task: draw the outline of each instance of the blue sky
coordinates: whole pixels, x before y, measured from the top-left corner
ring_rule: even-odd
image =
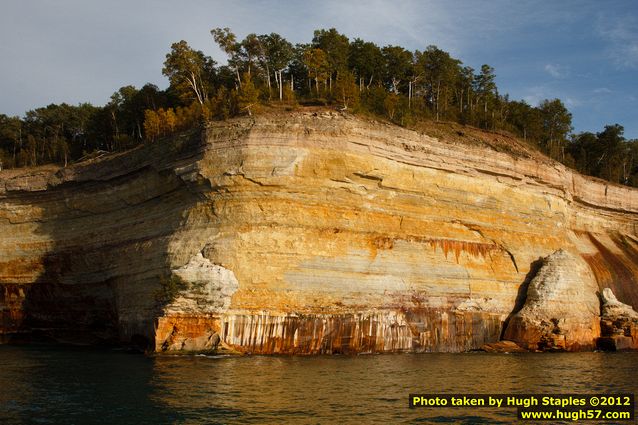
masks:
[[[86,101],[102,106],[120,86],[132,84],[138,87],[149,81],[165,88],[168,82],[161,74],[162,63],[171,43],[183,39],[222,63],[224,56],[215,46],[209,32],[211,28],[228,26],[242,39],[248,32],[263,33],[277,32],[294,43],[310,41],[314,29],[334,27],[351,38],[359,37],[381,45],[392,44],[421,50],[433,43],[477,70],[485,62],[495,67],[499,89],[514,99],[524,99],[533,105],[545,98],[560,98],[572,112],[575,131],[601,131],[606,124],[618,123],[624,126],[626,138],[638,138],[638,0],[583,1],[423,0],[320,1],[130,0],[91,1],[83,0],[3,0],[0,22],[0,114],[21,115],[27,110],[52,103],[77,103]]]

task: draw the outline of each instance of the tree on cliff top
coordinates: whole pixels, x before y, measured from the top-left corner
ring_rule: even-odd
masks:
[[[313,47],[320,49],[326,54],[328,79],[330,92],[332,90],[332,80],[338,78],[340,73],[347,72],[348,63],[349,43],[348,37],[339,33],[334,27],[328,30],[315,30],[312,42]]]
[[[260,35],[249,33],[242,41],[228,28],[211,29],[212,38],[228,56],[228,64],[217,67],[213,59],[192,48],[183,40],[172,44],[162,71],[171,84],[163,91],[149,83],[138,90],[132,86],[122,87],[104,107],[53,105],[28,112],[24,118],[0,116],[0,155],[4,168],[56,162],[62,164],[98,150],[116,151],[130,148],[142,142],[183,130],[208,119],[223,119],[245,112],[252,116],[260,105],[260,95],[273,100],[272,88],[277,88],[279,100],[288,100],[287,110],[302,105],[330,104],[386,118],[401,125],[410,125],[433,118],[494,130],[512,131],[551,157],[588,174],[625,184],[638,185],[638,141],[624,141],[621,126],[606,126],[602,133],[574,135],[568,144],[572,116],[560,100],[546,100],[535,106],[499,94],[493,68],[485,63],[478,72],[436,46],[414,51],[390,45],[381,48],[375,44],[358,38],[351,42],[334,28],[316,30],[311,42],[294,46],[278,34]]]
[[[280,100],[283,100],[283,72],[288,66],[293,59],[294,53],[292,44],[276,33],[272,33],[268,35],[260,35],[259,38],[263,50],[262,65],[267,75],[267,81],[269,92],[269,98],[271,95],[270,91],[271,87],[271,74],[274,76]]]
[[[162,73],[169,78],[171,86],[175,88],[179,94],[180,98],[187,103],[194,98],[201,105],[207,100],[214,69],[215,62],[209,57],[204,55],[201,51],[196,51],[189,47],[186,41],[183,40],[172,44],[171,48],[171,52],[167,54]]]
[[[384,73],[384,82],[386,87],[392,92],[398,95],[407,91],[408,83],[414,72],[413,53],[399,46],[389,46],[383,47],[382,52],[384,59],[383,65],[385,66]]]
[[[210,32],[214,40],[218,45],[228,56],[228,66],[233,69],[236,76],[236,84],[241,87],[240,71],[239,70],[241,61],[240,56],[241,48],[241,44],[237,42],[236,35],[227,27],[225,28],[213,28]]]
[[[335,86],[334,95],[340,104],[342,111],[356,106],[359,102],[359,92],[352,73],[348,72],[343,72],[338,75]]]
[[[384,58],[381,49],[375,44],[371,42],[366,42],[361,39],[357,38],[350,44],[350,48],[348,62],[349,67],[356,77],[361,91],[364,87],[369,88],[373,81],[380,82],[381,80],[384,67]]]
[[[259,96],[260,92],[255,86],[249,73],[244,73],[242,79],[242,83],[241,87],[239,91],[238,101],[240,110],[244,110],[247,111],[248,115],[252,116],[253,112],[257,111],[259,104]]]
[[[303,55],[303,61],[309,72],[315,81],[316,91],[316,95],[319,96],[319,81],[326,81],[330,69],[326,54],[321,48],[308,48]]]
[[[567,141],[567,137],[572,129],[571,122],[572,116],[562,102],[558,99],[552,100],[544,100],[539,106],[543,129],[543,134],[541,142],[547,153],[551,158],[557,159],[562,161],[565,156],[565,148]]]

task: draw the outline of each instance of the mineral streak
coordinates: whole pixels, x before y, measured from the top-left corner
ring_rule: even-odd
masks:
[[[60,169],[50,168],[0,171],[0,334],[5,340],[38,335],[66,341],[134,341],[158,351],[226,349],[240,352],[308,354],[407,351],[466,351],[500,340],[506,319],[521,307],[538,261],[559,249],[574,258],[582,258],[592,271],[598,291],[609,286],[623,303],[638,308],[638,193],[634,190],[585,177],[543,157],[504,135],[485,132],[482,143],[455,143],[386,124],[329,112],[297,112],[210,124],[202,136],[194,134],[150,144],[133,151]],[[582,291],[593,289],[591,281],[582,282]]]

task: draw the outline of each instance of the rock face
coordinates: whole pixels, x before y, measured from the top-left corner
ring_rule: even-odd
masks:
[[[604,288],[601,297],[602,302],[601,321],[601,331],[602,337],[597,341],[600,348],[613,350],[634,349],[638,349],[638,313],[629,305],[619,302],[610,288]]]
[[[164,333],[155,335],[156,350],[163,351],[200,351],[216,349],[221,341],[218,332],[218,326],[210,326],[230,307],[232,295],[237,291],[239,285],[232,271],[211,263],[198,252],[187,264],[173,271],[173,275],[178,278],[181,286],[172,289],[174,293],[172,299],[164,301],[158,320],[157,328]],[[193,331],[191,323],[202,324]],[[186,330],[182,330],[183,322],[187,323]],[[167,282],[175,282],[173,279]]]
[[[341,353],[407,351],[466,351],[500,340],[505,320],[525,296],[523,285],[535,261],[561,248],[572,257],[583,259],[593,272],[598,291],[609,286],[622,302],[638,308],[638,192],[581,176],[497,134],[485,134],[494,146],[452,143],[381,123],[328,112],[262,116],[211,124],[203,135],[191,134],[104,159],[60,169],[50,168],[0,171],[0,334],[4,340],[40,336],[69,341],[134,341],[158,351],[224,349],[255,353]],[[582,290],[592,291],[592,282],[580,282]]]
[[[525,305],[511,318],[505,331],[504,338],[514,342],[525,348],[533,350],[565,350],[570,351],[594,348],[595,340],[600,334],[600,307],[597,293],[598,287],[594,277],[586,262],[581,257],[576,257],[561,249],[545,258],[539,271],[529,284]]]

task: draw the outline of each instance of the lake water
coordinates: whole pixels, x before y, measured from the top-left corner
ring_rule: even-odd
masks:
[[[516,409],[464,408],[454,410],[442,408],[408,409],[408,393],[581,393],[638,392],[638,353],[490,354],[486,353],[294,357],[253,356],[229,357],[184,356],[176,357],[149,357],[108,350],[73,349],[47,346],[0,346],[0,424],[36,423],[45,424],[288,424],[373,424],[413,423],[516,424]]]

